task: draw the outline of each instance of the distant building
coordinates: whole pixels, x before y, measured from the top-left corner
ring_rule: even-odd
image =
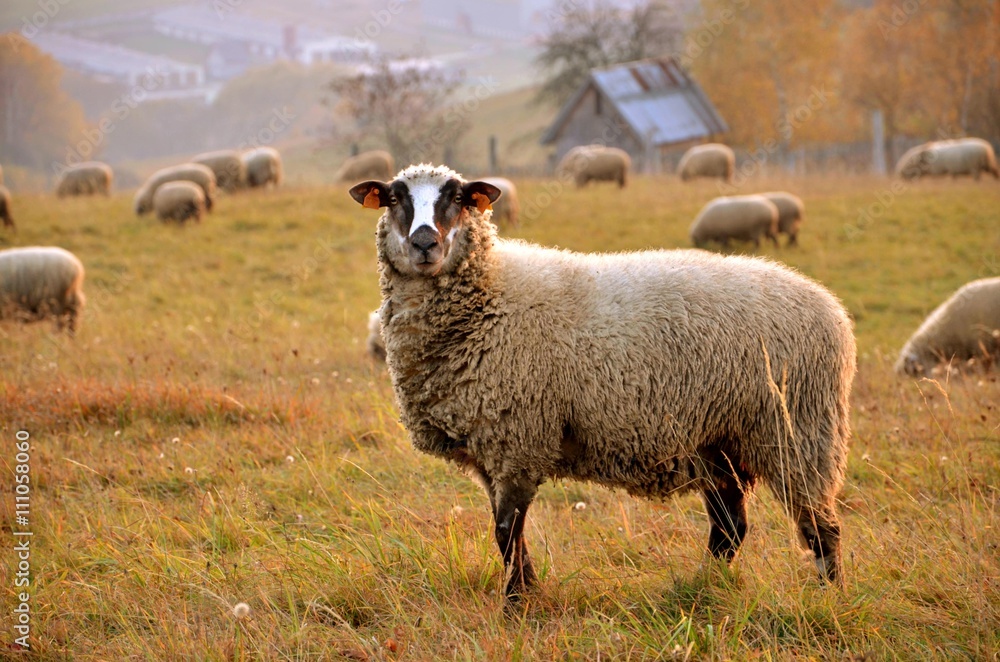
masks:
[[[373,44],[369,42],[361,43],[353,38],[341,36],[333,36],[302,42],[296,49],[295,58],[303,64],[308,65],[322,63],[352,63],[363,62],[375,55],[377,50]]]
[[[39,32],[33,40],[37,47],[51,55],[64,66],[92,76],[132,86],[141,86],[149,92],[146,98],[156,97],[155,92],[177,96],[176,91],[199,87],[205,83],[205,74],[203,66],[180,62],[166,57],[154,55],[115,45],[84,39],[63,33],[49,30]]]
[[[671,58],[632,62],[592,71],[587,80],[567,102],[540,140],[542,144],[555,145],[557,161],[575,146],[597,143],[620,148],[629,153],[637,170],[659,171],[670,150],[726,133],[728,127],[701,89]]]

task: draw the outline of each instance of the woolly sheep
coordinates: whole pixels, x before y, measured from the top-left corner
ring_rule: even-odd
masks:
[[[481,180],[493,185],[500,190],[501,194],[493,206],[493,219],[499,226],[498,219],[505,218],[505,224],[511,227],[517,227],[519,221],[520,205],[516,186],[508,179],[501,177],[488,177]]]
[[[157,189],[162,185],[168,182],[179,181],[190,181],[201,187],[205,198],[205,209],[211,212],[216,192],[216,178],[211,169],[204,165],[191,163],[182,164],[162,169],[153,174],[136,193],[133,203],[135,213],[140,216],[153,210],[153,197]]]
[[[334,182],[353,183],[367,179],[378,179],[387,180],[391,178],[395,169],[393,157],[388,151],[374,150],[361,153],[347,159],[342,165],[334,176]]]
[[[369,314],[368,323],[368,336],[366,340],[366,352],[375,360],[384,362],[386,358],[386,352],[384,343],[381,332],[381,321],[379,311],[375,310]]]
[[[13,220],[11,209],[11,196],[9,190],[0,183],[0,219],[5,227],[14,228],[15,224]]]
[[[774,203],[778,211],[778,232],[788,236],[788,246],[797,245],[797,235],[804,216],[804,206],[802,201],[799,197],[787,192],[777,191],[775,192],[767,192],[758,194]]]
[[[100,194],[107,196],[111,195],[111,188],[113,180],[113,172],[110,166],[101,162],[91,161],[81,163],[67,168],[61,173],[56,186],[56,193],[58,197],[95,195]]]
[[[752,241],[759,248],[761,235],[766,236],[778,245],[777,237],[779,213],[775,204],[763,196],[757,195],[717,197],[704,206],[695,219],[689,232],[693,244],[698,247],[702,247],[710,241],[717,241],[727,248],[730,240]]]
[[[283,182],[283,166],[281,156],[276,149],[269,147],[259,147],[245,152],[242,157],[246,169],[247,185],[252,188],[264,187],[270,184],[278,186]]]
[[[716,143],[710,143],[692,147],[683,154],[678,166],[677,171],[682,181],[700,177],[722,179],[728,182],[732,180],[735,167],[735,156],[733,150],[724,144]]]
[[[622,188],[626,187],[631,161],[628,153],[621,149],[595,144],[583,146],[578,146],[568,151],[557,167],[557,176],[572,178],[578,187],[582,187],[591,181],[614,181]]]
[[[896,374],[915,376],[928,376],[936,365],[957,360],[962,361],[975,358],[983,358],[990,362],[1000,356],[1000,276],[973,281],[963,286],[930,314],[903,347],[895,367]]]
[[[392,182],[368,181],[352,187],[351,196],[367,208],[384,208],[376,232],[383,303],[380,312],[389,371],[403,422],[416,449],[456,462],[476,478],[487,492],[493,510],[496,539],[509,574],[505,594],[513,599],[537,581],[523,538],[525,516],[540,484],[549,478],[583,479],[651,498],[700,488],[712,519],[708,547],[716,557],[731,560],[747,532],[745,495],[759,477],[784,501],[826,579],[837,580],[841,571],[840,526],[834,501],[844,476],[849,435],[849,394],[857,360],[851,320],[837,299],[821,285],[783,266],[761,259],[687,250],[585,255],[498,238],[487,210],[500,191],[483,181],[467,182],[445,166],[418,165],[403,169]]]
[[[75,332],[78,317],[85,303],[85,297],[83,292],[84,270],[82,263],[75,255],[59,247],[36,247],[0,250],[0,319],[13,319],[24,322],[36,321],[52,317],[56,319],[57,329],[66,327],[71,335]]]
[[[221,150],[199,154],[190,161],[211,168],[216,177],[216,182],[218,187],[230,193],[245,187],[246,183],[246,167],[239,153],[233,150]]]
[[[924,176],[949,176],[972,175],[977,181],[983,171],[996,177],[1000,179],[1000,172],[992,146],[984,140],[976,138],[965,138],[961,139],[937,141],[923,144],[910,149],[897,161],[896,174],[905,179],[912,179]]]
[[[189,219],[200,222],[205,209],[205,197],[201,187],[189,181],[175,181],[165,183],[158,187],[153,197],[153,207],[158,219],[162,221],[174,221],[182,224]]]

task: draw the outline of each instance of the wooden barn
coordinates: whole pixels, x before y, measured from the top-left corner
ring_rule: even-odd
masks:
[[[679,156],[680,148],[718,137],[727,131],[728,127],[696,82],[670,58],[637,61],[591,71],[587,80],[562,108],[554,121],[541,138],[542,145],[555,145],[555,162],[574,146],[596,143],[621,148],[629,153],[637,171],[658,172]]]

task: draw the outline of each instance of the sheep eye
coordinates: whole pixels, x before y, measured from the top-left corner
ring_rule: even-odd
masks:
[[[461,194],[459,194],[455,196],[454,201],[455,204],[461,204],[463,199]]]
[[[389,204],[390,206],[394,206],[398,204],[398,199],[394,196],[390,196],[389,199]]]

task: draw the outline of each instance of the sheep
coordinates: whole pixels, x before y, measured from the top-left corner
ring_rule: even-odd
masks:
[[[84,267],[76,256],[60,247],[29,247],[0,250],[0,319],[14,319],[24,323],[55,317],[57,331],[65,327],[72,336],[75,332],[78,318],[86,301],[83,291]]]
[[[585,255],[499,238],[487,212],[500,190],[483,181],[466,181],[446,167],[422,164],[404,169],[391,182],[365,181],[349,190],[353,199],[368,208],[384,208],[376,233],[382,300],[380,312],[388,366],[401,418],[416,449],[457,463],[482,485],[492,505],[496,538],[508,575],[504,595],[515,600],[537,581],[523,538],[525,516],[540,484],[549,478],[583,479],[651,498],[700,488],[711,519],[709,552],[726,561],[733,559],[747,531],[745,497],[757,478],[762,479],[783,499],[824,578],[836,582],[841,574],[840,527],[834,501],[844,475],[849,434],[849,396],[857,357],[851,321],[840,302],[821,285],[781,265],[758,258],[685,250]]]
[[[100,194],[110,197],[113,178],[113,172],[110,166],[101,162],[92,161],[81,163],[67,168],[61,173],[56,187],[56,193],[57,197],[76,196],[82,196]]]
[[[939,364],[980,358],[990,362],[1000,356],[1000,276],[973,281],[963,286],[929,315],[905,344],[894,367],[897,374],[921,377],[930,375],[933,368]]]
[[[367,179],[380,179],[387,180],[391,178],[395,169],[393,157],[388,151],[374,150],[361,153],[347,159],[338,170],[334,176],[334,181],[340,183],[354,183]]]
[[[246,168],[247,185],[251,188],[266,187],[269,183],[279,187],[283,180],[283,166],[281,156],[276,149],[266,146],[252,149],[244,153],[242,158]]]
[[[778,222],[778,233],[786,234],[789,238],[787,245],[792,246],[797,245],[797,235],[804,216],[804,206],[802,201],[799,197],[787,192],[778,191],[761,193],[759,195],[769,200],[776,206],[779,215]]]
[[[931,142],[909,149],[898,161],[895,171],[897,175],[905,179],[912,179],[924,176],[949,176],[972,175],[977,181],[983,171],[1000,179],[1000,172],[992,146],[984,140],[976,138],[965,138]]]
[[[174,181],[165,183],[158,187],[153,197],[153,205],[157,218],[162,221],[174,221],[182,224],[189,219],[200,222],[205,209],[205,197],[202,189],[197,185],[188,181]]]
[[[717,241],[727,248],[730,240],[752,241],[755,247],[760,247],[760,237],[764,235],[773,241],[774,245],[778,246],[777,238],[779,213],[777,206],[765,197],[758,195],[719,197],[712,200],[703,207],[692,224],[689,231],[692,242],[696,247],[702,247],[710,241]]]
[[[629,154],[621,149],[595,144],[583,146],[579,146],[569,150],[560,162],[557,168],[557,175],[561,178],[572,178],[577,187],[582,187],[591,181],[615,181],[621,189],[626,186],[631,163]]]
[[[505,224],[511,227],[518,227],[520,208],[519,198],[516,187],[510,180],[502,177],[488,177],[481,180],[493,185],[501,191],[501,195],[494,206],[493,213],[493,219],[495,223],[499,218],[506,218]]]
[[[732,149],[722,143],[708,143],[690,148],[682,156],[677,168],[678,175],[682,181],[700,177],[722,179],[727,182],[731,182],[735,168],[735,156]]]
[[[200,154],[194,157],[191,162],[204,165],[212,170],[216,177],[217,186],[227,192],[234,192],[246,186],[246,167],[239,153],[233,150],[220,150]]]
[[[140,216],[153,210],[153,198],[156,191],[162,184],[175,181],[190,181],[201,187],[205,198],[205,209],[211,212],[216,192],[216,178],[211,169],[204,165],[192,163],[186,163],[158,170],[150,177],[137,192],[133,201],[133,206],[136,214]]]
[[[14,229],[15,225],[12,215],[11,208],[11,195],[8,189],[0,183],[0,221],[2,221],[4,226]]]
[[[379,311],[376,310],[369,313],[368,324],[368,335],[366,341],[366,350],[369,356],[378,361],[383,362],[386,360],[386,352],[381,330],[381,321]]]

